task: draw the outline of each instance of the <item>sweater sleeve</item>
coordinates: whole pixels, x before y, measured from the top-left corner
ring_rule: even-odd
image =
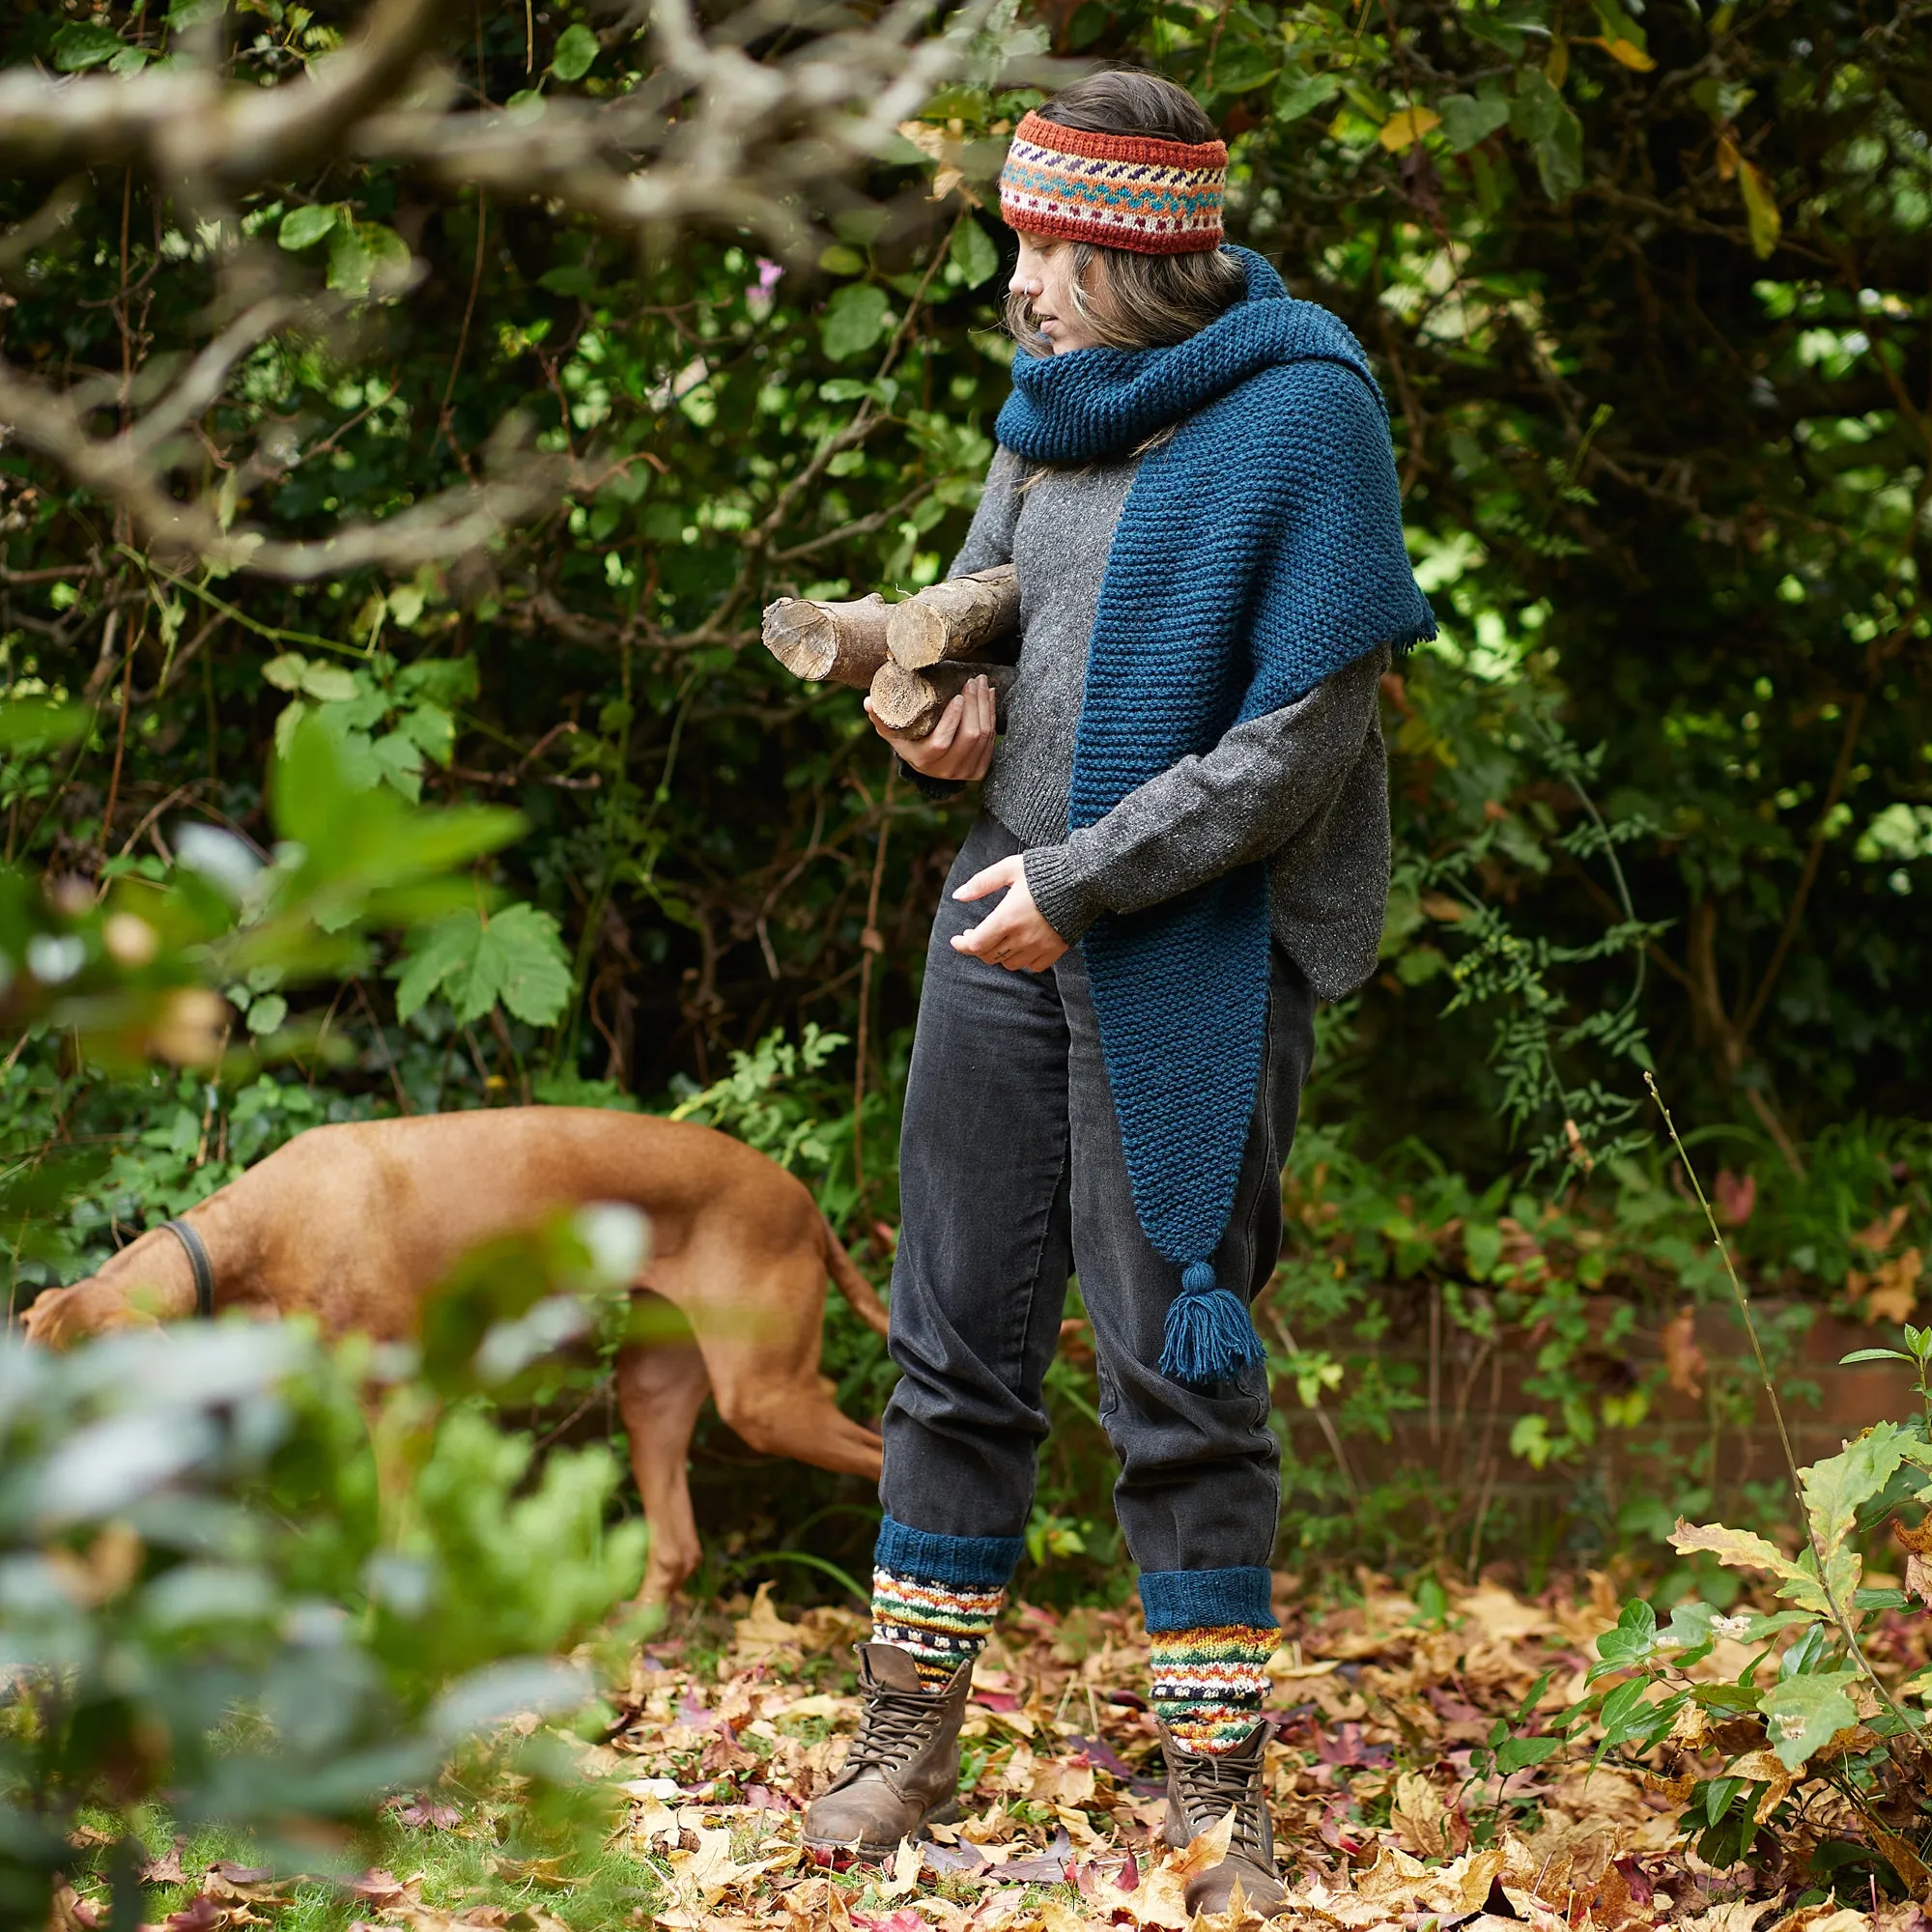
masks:
[[[997,447],[982,487],[980,498],[964,544],[952,561],[948,576],[956,577],[1012,561],[1014,532],[1022,500],[1020,489],[1024,467],[1012,451],[1002,444]]]
[[[964,544],[953,560],[948,575],[954,578],[1011,561],[1013,537],[1021,502],[1019,488],[1023,468],[1011,450],[1001,444],[996,450],[983,484],[980,498]],[[965,781],[930,778],[895,758],[897,772],[923,795],[938,803],[956,797],[965,787]]]
[[[1029,849],[1024,859],[1027,883],[1037,909],[1066,944],[1076,943],[1102,913],[1134,911],[1173,897],[1278,848],[1325,809],[1359,756],[1377,712],[1378,679],[1391,661],[1385,646],[1334,672],[1303,696],[1273,712],[1234,726],[1207,754],[1189,757],[1136,788],[1093,825],[1074,831],[1061,843]]]

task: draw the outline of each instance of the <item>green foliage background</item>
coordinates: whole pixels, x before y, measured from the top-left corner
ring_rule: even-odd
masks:
[[[1151,63],[1193,86],[1232,141],[1231,231],[1351,324],[1384,376],[1419,571],[1445,627],[1387,689],[1399,856],[1381,977],[1330,1016],[1297,1168],[1301,1227],[1279,1295],[1282,1387],[1366,1442],[1425,1399],[1384,1343],[1438,1292],[1460,1332],[1529,1335],[1545,1418],[1513,1451],[1579,1477],[1542,1547],[1602,1548],[1719,1473],[1661,1471],[1650,1504],[1603,1491],[1601,1441],[1642,1421],[1662,1317],[1712,1285],[1636,1104],[1645,1065],[1758,1198],[1742,1236],[1763,1284],[1821,1304],[1924,1237],[1932,728],[1925,680],[1932,82],[1925,5],[1627,8],[1611,0],[1348,7],[1082,2],[1010,19],[1010,49]],[[476,469],[506,414],[587,479],[554,519],[437,569],[293,585],[174,572],[133,547],[114,512],[15,447],[0,448],[0,679],[87,707],[78,740],[12,735],[0,793],[7,863],[43,879],[169,879],[191,821],[268,844],[263,772],[311,713],[368,787],[518,806],[529,834],[477,869],[477,896],[297,986],[267,961],[233,983],[234,1036],[221,1077],[106,1069],[12,994],[22,1034],[0,1077],[17,1303],[316,1121],[529,1098],[668,1107],[689,1099],[808,1171],[874,1271],[891,1244],[893,1131],[926,917],[966,819],[894,789],[853,694],[797,686],[756,646],[757,611],[774,595],[907,591],[941,575],[970,515],[1010,355],[995,325],[1008,240],[987,208],[1003,134],[1039,91],[957,86],[827,220],[833,242],[781,271],[731,235],[686,237],[645,255],[526,207],[339,161],[242,209],[242,228],[363,303],[348,334],[265,347],[201,425],[211,490],[266,431],[282,454],[235,507],[291,536],[393,511]],[[213,249],[139,179],[101,173],[53,238],[6,270],[5,355],[38,373],[151,381],[204,338]],[[628,88],[642,55],[609,17],[555,3],[542,15],[486,8],[454,61],[480,97]],[[1293,1548],[1465,1555],[1478,1500],[1418,1471],[1363,1495],[1310,1454],[1292,1504]],[[798,1469],[729,1470],[736,1515],[706,1501],[721,1563],[864,1555],[866,1498]],[[1056,1369],[1057,1434],[1033,1541],[1072,1589],[1118,1577],[1088,1374],[1074,1350]],[[163,55],[173,30],[156,8],[24,2],[0,26],[0,61],[76,69]],[[236,14],[236,71],[281,79],[336,43],[349,14],[253,0]],[[831,1356],[849,1405],[875,1407],[887,1373],[877,1344],[835,1316]],[[99,1179],[48,1193],[46,1151],[94,1151]],[[843,1041],[786,1065],[757,1041],[816,1027]],[[1533,1225],[1556,1196],[1562,1222],[1511,1260],[1498,1224]],[[26,219],[50,185],[0,184],[0,215]],[[935,156],[964,185],[933,199]],[[1902,1208],[1882,1244],[1852,1237]]]

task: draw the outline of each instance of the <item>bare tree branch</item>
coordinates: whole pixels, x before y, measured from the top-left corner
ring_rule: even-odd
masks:
[[[127,75],[86,74],[64,80],[26,69],[0,75],[0,163],[24,174],[137,163],[160,181],[192,180],[231,191],[298,175],[338,150],[349,128],[404,91],[425,56],[469,9],[453,0],[375,0],[363,35],[301,78],[273,88],[225,84],[214,71],[179,62]]]
[[[246,570],[289,580],[312,581],[373,564],[400,570],[463,553],[488,541],[506,526],[553,507],[568,483],[562,461],[522,455],[512,475],[439,494],[380,524],[349,524],[326,539],[307,542],[270,539],[250,528],[228,528],[207,499],[181,500],[169,495],[147,453],[146,420],[111,438],[95,439],[67,398],[0,359],[0,419],[19,440],[53,460],[74,480],[126,511],[136,531],[165,564],[195,557],[220,570]],[[182,412],[164,402],[158,414],[180,418]]]
[[[371,0],[359,35],[299,77],[269,86],[223,76],[214,45],[125,74],[54,75],[21,69],[0,75],[0,167],[57,178],[123,165],[145,174],[221,242],[226,322],[143,416],[109,437],[90,434],[89,415],[110,396],[90,377],[62,385],[0,359],[0,428],[114,505],[161,557],[303,581],[375,563],[398,570],[471,549],[516,522],[551,510],[575,479],[565,460],[524,456],[480,483],[440,494],[379,524],[356,525],[308,543],[231,526],[231,511],[185,470],[195,450],[188,440],[252,352],[289,326],[315,326],[329,305],[294,292],[300,266],[259,242],[233,245],[236,198],[290,185],[339,157],[400,166],[452,193],[484,189],[495,199],[533,201],[635,240],[697,221],[752,230],[794,259],[817,251],[809,206],[812,192],[865,165],[959,64],[991,1],[969,0],[935,37],[923,0],[897,0],[868,24],[820,0],[753,0],[720,25],[703,25],[688,0],[653,0],[648,30],[652,71],[614,99],[546,94],[508,107],[469,107],[432,66],[440,45],[468,32],[471,9],[460,0]],[[26,228],[0,242],[0,260],[23,256],[66,218],[71,199],[63,188]],[[745,48],[782,30],[793,49],[765,59]],[[869,428],[863,418],[820,454],[812,472]]]

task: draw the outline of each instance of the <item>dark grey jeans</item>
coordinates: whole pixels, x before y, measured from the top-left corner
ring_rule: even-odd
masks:
[[[1020,847],[999,821],[982,816],[954,863],[932,931],[910,1071],[901,1150],[901,1227],[893,1281],[890,1350],[902,1374],[886,1414],[882,1503],[896,1523],[950,1536],[1018,1537],[1031,1512],[1037,1448],[1049,1430],[1041,1381],[1055,1350],[1067,1281],[1077,1272],[1096,1345],[1102,1419],[1121,1463],[1115,1505],[1132,1555],[1143,1572],[1217,1569],[1268,1563],[1278,1516],[1278,1446],[1267,1422],[1267,1378],[1259,1367],[1211,1394],[1188,1389],[1157,1373],[1168,1304],[1179,1292],[1178,1270],[1150,1244],[1136,1217],[1082,955],[1076,948],[1046,974],[1014,973],[953,952],[949,942],[998,901],[956,902],[952,888]],[[1213,1259],[1223,1286],[1247,1281],[1251,1299],[1271,1277],[1281,1239],[1280,1180],[1313,1051],[1313,992],[1299,970],[1276,950],[1264,1070],[1230,1227]]]

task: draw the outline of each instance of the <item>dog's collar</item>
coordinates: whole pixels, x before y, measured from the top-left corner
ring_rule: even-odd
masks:
[[[189,1262],[195,1287],[195,1314],[200,1320],[212,1319],[214,1311],[213,1268],[207,1250],[198,1234],[185,1219],[172,1219],[160,1225],[164,1230],[174,1236],[181,1244]]]

